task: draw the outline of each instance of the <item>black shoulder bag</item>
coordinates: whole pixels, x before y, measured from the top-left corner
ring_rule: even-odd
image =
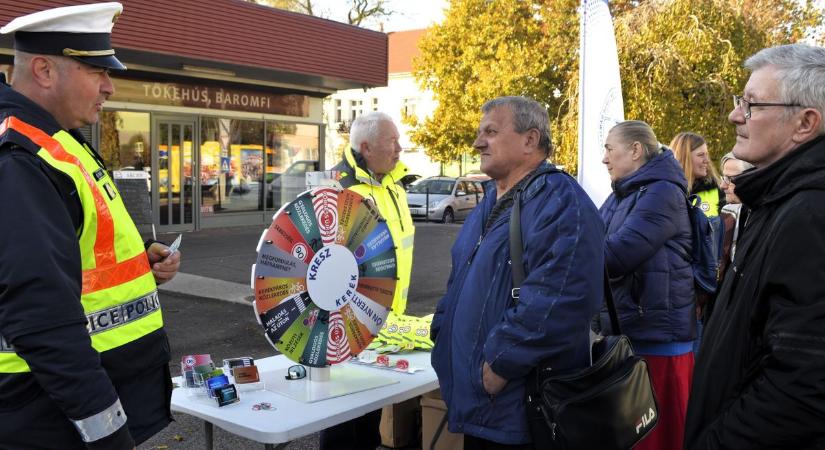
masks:
[[[649,433],[658,422],[658,409],[645,359],[635,356],[628,338],[622,335],[605,266],[604,290],[612,327],[616,335],[606,336],[592,343],[592,365],[584,369],[553,371],[547,363],[541,363],[528,374],[526,386],[527,415],[535,449],[579,449],[622,450],[629,449]],[[519,289],[525,275],[522,259],[523,249],[520,218],[521,188],[516,192],[509,225],[509,242],[512,265],[513,303],[518,304]],[[539,172],[524,184],[525,189],[535,178],[548,172]]]

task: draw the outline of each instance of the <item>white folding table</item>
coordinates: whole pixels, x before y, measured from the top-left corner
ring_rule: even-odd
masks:
[[[351,374],[353,370],[366,371],[365,374],[379,374],[398,382],[384,386],[311,403],[306,403],[265,389],[248,391],[241,385],[240,402],[222,407],[204,395],[196,395],[187,388],[175,388],[172,395],[171,407],[173,411],[181,412],[203,419],[207,445],[207,449],[212,450],[213,424],[231,433],[265,444],[266,449],[282,449],[291,441],[361,416],[385,406],[401,402],[438,388],[436,375],[430,364],[430,354],[425,352],[414,352],[395,357],[407,359],[412,367],[423,367],[423,371],[409,374],[346,363],[341,367],[333,366],[330,383],[334,383],[336,371],[343,369]],[[283,379],[288,367],[296,364],[282,355],[260,359],[255,362],[264,379],[274,376]],[[253,405],[264,402],[270,403],[274,410],[252,410]],[[179,376],[175,381],[180,384]]]

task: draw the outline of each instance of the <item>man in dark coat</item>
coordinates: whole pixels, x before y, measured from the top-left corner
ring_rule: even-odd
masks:
[[[685,432],[685,449],[818,448],[825,446],[825,282],[825,140],[822,117],[825,110],[825,49],[797,44],[764,49],[744,63],[752,73],[742,96],[737,98],[729,119],[736,127],[735,156],[757,166],[735,178],[735,192],[751,212],[743,218],[735,258],[722,283],[713,314],[707,326],[696,366]]]
[[[525,398],[525,386],[528,373],[543,360],[556,370],[579,369],[589,364],[589,323],[603,299],[603,282],[604,228],[595,206],[572,177],[560,172],[545,161],[552,149],[547,110],[536,101],[523,97],[500,97],[484,103],[474,147],[480,155],[482,171],[491,177],[484,199],[468,217],[452,248],[452,269],[444,297],[438,302],[431,329],[435,344],[432,354],[432,364],[438,376],[442,395],[447,405],[449,431],[464,434],[464,449],[532,449]],[[520,202],[520,219],[523,242],[523,259],[510,261],[509,221],[518,190],[523,192]],[[512,296],[513,283],[511,266],[521,264],[526,274],[515,302]]]

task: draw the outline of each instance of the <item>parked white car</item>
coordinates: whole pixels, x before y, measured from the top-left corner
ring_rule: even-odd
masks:
[[[441,177],[430,177],[416,182],[410,186],[407,192],[407,201],[413,219],[427,219],[444,223],[451,223],[457,220],[464,220],[485,195],[480,181],[465,178]]]

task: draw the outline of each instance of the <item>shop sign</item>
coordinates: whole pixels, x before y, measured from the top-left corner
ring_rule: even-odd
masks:
[[[274,94],[252,90],[230,89],[222,87],[177,83],[166,83],[112,78],[116,93],[108,99],[114,101],[173,106],[181,106],[221,110],[254,112],[305,117],[309,116],[309,96],[294,94]]]

